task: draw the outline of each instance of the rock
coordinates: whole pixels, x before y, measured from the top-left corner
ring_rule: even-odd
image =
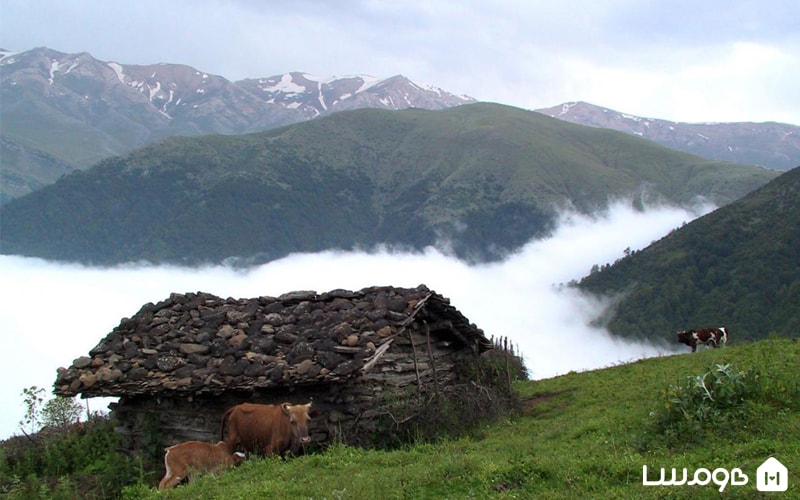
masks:
[[[93,359],[86,356],[81,356],[73,361],[73,366],[78,369],[80,369],[88,367],[91,363]]]
[[[338,341],[340,341],[346,338],[352,334],[352,328],[350,324],[343,321],[331,329],[330,337]]]
[[[359,360],[349,360],[342,363],[333,370],[334,374],[342,376],[350,374],[356,371],[362,367],[364,363]]]
[[[131,370],[127,372],[127,378],[132,381],[140,381],[145,379],[147,375],[148,371],[145,367],[136,367],[131,369]]]
[[[278,301],[283,302],[299,302],[316,299],[317,295],[316,291],[310,290],[304,291],[296,291],[283,294],[278,297]]]
[[[318,362],[325,368],[329,369],[333,369],[346,360],[346,359],[342,356],[333,352],[320,352],[317,357]]]
[[[253,313],[247,310],[242,311],[234,310],[230,310],[226,312],[226,317],[229,323],[234,324],[245,322],[251,317]]]
[[[273,326],[279,326],[284,323],[284,319],[282,315],[278,313],[272,313],[266,315],[263,319],[265,324]]]
[[[303,301],[293,308],[292,313],[297,316],[302,316],[302,315],[310,313],[311,307],[311,303],[308,301]]]
[[[240,330],[235,330],[239,333],[228,339],[228,343],[231,347],[240,348],[246,343],[248,342],[248,336],[244,332]]]
[[[136,342],[123,342],[123,352],[124,356],[129,358],[136,356],[139,352],[139,347]]]
[[[193,343],[185,343],[180,345],[180,351],[185,354],[205,354],[209,352],[210,348],[206,345]]]
[[[194,372],[198,367],[192,364],[187,364],[178,368],[174,372],[174,376],[180,378],[191,377]]]
[[[345,310],[352,309],[353,305],[352,301],[345,298],[336,298],[330,303],[330,308],[334,310]]]
[[[343,344],[352,347],[358,345],[359,337],[354,334],[350,334],[343,342]]]
[[[294,344],[299,339],[296,335],[286,332],[281,332],[277,333],[274,337],[275,341],[285,344]]]
[[[255,351],[259,351],[265,354],[269,354],[273,352],[277,343],[272,338],[268,337],[262,337],[253,341],[251,345],[251,349]]]
[[[293,347],[290,352],[288,356],[289,362],[292,364],[296,364],[302,362],[302,361],[311,359],[315,352],[311,345],[303,341],[298,341]]]
[[[219,367],[219,373],[226,376],[235,376],[242,375],[249,366],[251,364],[245,359],[241,359],[237,360],[231,356],[227,356],[222,362]]]
[[[92,373],[88,372],[81,375],[79,379],[82,386],[86,388],[91,388],[96,384],[97,380],[97,376]]]
[[[273,382],[279,382],[282,380],[283,376],[284,369],[283,365],[279,365],[274,368],[270,374],[270,380]]]
[[[307,359],[293,366],[294,371],[299,375],[306,376],[311,369],[314,365],[314,361]]]
[[[235,334],[235,330],[232,326],[228,324],[224,324],[219,328],[217,332],[217,336],[227,339]]]
[[[155,363],[156,367],[163,372],[169,372],[174,370],[184,363],[181,359],[175,356],[167,354],[157,356]]]
[[[383,338],[387,337],[392,334],[392,328],[389,326],[385,326],[376,332],[379,336]]]
[[[112,369],[105,367],[103,367],[96,371],[96,375],[97,381],[108,382],[113,382],[117,380],[122,376],[122,372],[120,370]]]

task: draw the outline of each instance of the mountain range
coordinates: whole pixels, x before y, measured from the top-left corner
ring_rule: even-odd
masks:
[[[475,102],[473,98],[414,82],[400,75],[385,79],[362,75],[320,78],[299,72],[233,81],[181,64],[132,65],[94,59],[89,53],[69,54],[42,47],[18,53],[0,49],[0,167],[0,204],[50,184],[69,171],[87,168],[103,159],[122,154],[174,135],[237,134],[262,131],[350,109],[371,108],[396,110],[410,107],[435,110]],[[774,123],[736,123],[694,124],[642,118],[583,103],[568,103],[537,111],[578,124],[618,130],[647,138],[665,146],[709,158],[784,170],[800,165],[800,131],[797,126]]]
[[[495,260],[552,229],[557,212],[566,207],[589,213],[605,206],[612,198],[627,198],[639,206],[661,202],[684,205],[707,199],[720,206],[740,197],[777,176],[774,170],[709,160],[683,153],[620,132],[576,125],[533,112],[496,104],[476,103],[439,110],[406,109],[397,111],[364,109],[341,112],[260,133],[232,136],[175,137],[124,155],[109,158],[0,207],[3,223],[0,244],[3,253],[106,265],[141,260],[187,264],[218,262],[234,257],[243,263],[264,262],[295,252],[311,252],[334,248],[368,248],[382,243],[417,249],[432,245],[445,245],[466,260]]]
[[[67,171],[86,168],[101,160],[177,135],[238,134],[261,131],[345,110],[367,107],[392,110],[410,108],[439,109],[476,101],[470,97],[454,95],[436,87],[415,83],[400,75],[383,79],[363,75],[321,78],[298,72],[232,82],[185,65],[175,64],[131,65],[97,60],[87,53],[67,54],[43,47],[17,53],[0,50],[0,120],[2,124],[0,202],[20,196],[53,182]]]
[[[658,143],[670,148],[707,158],[762,166],[784,171],[800,166],[800,126],[772,122],[762,123],[743,122],[735,123],[689,123],[639,117],[584,102],[569,102],[554,107],[536,110],[547,115],[581,125],[611,129],[635,135]]]
[[[67,54],[41,48],[19,53],[0,51],[0,95],[1,253],[105,265],[134,261],[192,264],[226,261],[244,265],[268,261],[294,252],[373,247],[382,244],[418,249],[431,245],[444,246],[462,258],[474,261],[500,259],[532,238],[548,234],[561,208],[592,212],[614,198],[627,198],[637,206],[663,202],[684,205],[708,199],[722,208],[675,231],[650,247],[612,264],[600,265],[577,286],[617,300],[606,322],[611,332],[625,336],[671,336],[676,329],[725,322],[739,339],[796,334],[800,296],[798,202],[800,168],[779,174],[798,164],[797,126],[771,123],[690,124],[640,118],[584,103],[570,103],[537,112],[482,102],[412,82],[401,76],[381,80],[369,77],[317,78],[299,72],[234,82],[181,65],[134,66],[96,60],[88,54]]]

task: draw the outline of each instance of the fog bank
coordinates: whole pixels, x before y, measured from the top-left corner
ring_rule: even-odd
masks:
[[[586,370],[672,352],[673,347],[621,341],[612,337],[605,331],[588,325],[603,312],[604,304],[583,296],[575,290],[557,286],[588,274],[593,264],[606,264],[622,257],[625,249],[638,250],[699,215],[686,210],[662,207],[639,211],[632,210],[629,203],[619,203],[595,217],[564,213],[552,237],[531,242],[502,262],[471,266],[431,248],[421,253],[395,252],[388,248],[367,252],[327,252],[294,255],[244,271],[222,266],[200,268],[130,265],[104,269],[62,264],[14,256],[0,256],[0,301],[0,343],[4,359],[0,366],[0,396],[6,404],[0,419],[0,440],[18,432],[24,410],[21,389],[35,385],[51,390],[58,366],[66,366],[89,351],[125,317],[133,316],[146,302],[158,302],[171,294],[202,291],[225,297],[275,296],[294,290],[328,291],[339,288],[355,290],[374,285],[413,287],[422,284],[451,299],[453,305],[491,336],[507,336],[520,347],[532,378],[539,379],[575,371]],[[107,403],[90,402],[91,410],[98,410]]]

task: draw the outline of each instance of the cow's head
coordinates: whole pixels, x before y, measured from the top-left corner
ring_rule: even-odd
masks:
[[[238,465],[242,463],[246,459],[246,455],[242,452],[241,451],[237,451],[232,454],[232,456],[234,465]]]
[[[310,419],[309,412],[312,403],[311,402],[301,405],[292,405],[289,403],[283,403],[281,406],[283,413],[288,416],[290,420],[293,441],[301,445],[310,443],[310,438],[308,434],[308,422]]]
[[[692,345],[693,335],[692,337],[693,332],[690,330],[683,330],[677,332],[677,336],[678,342],[688,345]]]
[[[215,445],[226,453],[231,455],[232,461],[234,465],[238,465],[242,463],[246,459],[246,455],[242,452],[238,451],[232,453],[226,441],[220,441]]]

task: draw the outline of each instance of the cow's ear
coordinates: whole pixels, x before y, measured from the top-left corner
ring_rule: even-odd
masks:
[[[281,404],[282,411],[286,414],[290,414],[290,403],[286,402],[285,402]]]

